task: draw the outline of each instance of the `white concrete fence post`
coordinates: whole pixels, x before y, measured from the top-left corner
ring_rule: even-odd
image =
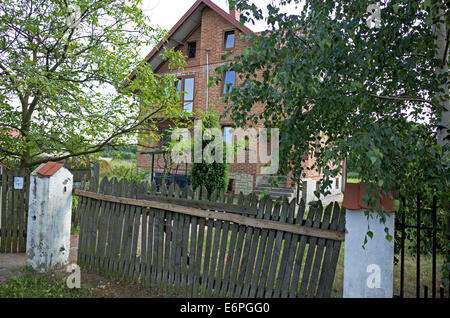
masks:
[[[370,212],[362,205],[363,184],[357,184],[347,183],[344,196],[343,208],[346,208],[346,230],[344,248],[344,271],[343,298],[393,298],[393,292],[394,246],[394,222],[395,218],[394,207],[391,201],[386,198],[381,200],[381,204],[388,212],[385,223],[380,223],[380,215],[375,212]],[[363,248],[364,239],[369,229],[373,234],[373,238],[368,237],[367,242]],[[386,240],[386,227],[392,237],[391,241]]]
[[[70,239],[72,208],[72,198],[73,176],[62,164],[54,162],[49,162],[41,165],[31,173],[30,182],[30,188],[26,252],[27,254],[27,265],[31,266],[36,270],[40,272],[44,272],[56,267],[64,266],[68,264],[70,248]]]

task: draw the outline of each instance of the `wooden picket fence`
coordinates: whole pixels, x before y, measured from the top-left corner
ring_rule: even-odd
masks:
[[[192,297],[329,297],[333,282],[341,244],[344,239],[344,212],[336,202],[324,209],[320,204],[306,211],[303,200],[298,206],[295,200],[275,202],[267,196],[259,200],[256,195],[240,196],[236,199],[221,192],[208,193],[205,188],[194,191],[189,187],[182,189],[172,185],[168,188],[163,185],[157,194],[153,185],[149,193],[147,184],[104,178],[98,189],[82,190],[75,189],[73,193],[79,197],[78,212],[81,218],[78,254],[78,264],[83,268],[97,271],[103,274],[167,291],[171,293]]]
[[[29,174],[21,170],[7,170],[2,167],[0,175],[0,253],[21,253],[26,251],[27,214],[28,212],[29,183]],[[21,188],[15,189],[14,184],[14,178],[24,178],[19,183],[24,186]]]

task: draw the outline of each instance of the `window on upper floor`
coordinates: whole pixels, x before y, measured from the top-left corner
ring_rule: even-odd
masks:
[[[225,49],[229,49],[234,48],[235,42],[235,31],[226,31],[224,34],[224,45]]]
[[[196,42],[192,42],[188,43],[188,53],[187,51],[188,58],[194,58],[196,55]]]
[[[193,110],[194,92],[194,78],[192,77],[185,77],[179,79],[176,84],[177,88],[180,93],[180,101],[182,102],[183,108],[185,112],[192,112]]]
[[[224,73],[222,94],[225,95],[230,93],[232,89],[235,84],[235,78],[236,76],[235,71],[227,71]]]
[[[233,142],[233,127],[231,126],[223,126],[223,138],[224,142],[229,143],[227,144],[232,144]]]

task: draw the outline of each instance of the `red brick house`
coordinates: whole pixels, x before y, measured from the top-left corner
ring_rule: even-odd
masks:
[[[232,51],[231,60],[234,54],[241,54],[249,44],[240,38],[240,34],[247,34],[254,32],[247,27],[239,25],[239,12],[235,10],[226,12],[209,0],[198,0],[183,16],[169,32],[166,43],[161,43],[148,54],[145,60],[150,63],[154,72],[160,74],[175,73],[180,80],[178,84],[180,90],[186,92],[182,101],[184,107],[187,111],[206,110],[207,106],[214,107],[217,113],[222,114],[226,106],[220,99],[227,93],[227,84],[239,84],[239,78],[232,72],[224,73],[223,84],[218,86],[208,87],[208,79],[213,73],[216,68],[225,62],[220,58],[228,51]],[[230,184],[235,193],[241,192],[248,193],[256,189],[261,190],[267,185],[265,179],[260,173],[261,164],[249,163],[232,163],[229,172]],[[164,45],[182,51],[186,57],[186,63],[183,74],[169,70],[168,63],[163,61],[160,48]],[[137,153],[137,161],[138,169],[149,169],[152,164],[152,157],[144,151]],[[303,181],[312,182],[308,192],[315,190],[315,182],[321,177],[312,173]],[[229,118],[222,118],[221,123],[225,136],[233,124]],[[295,185],[291,186],[288,179],[285,185],[286,190],[283,194],[295,194]],[[253,107],[252,112],[259,113],[265,106],[260,104]],[[342,182],[336,179],[336,186],[332,185],[334,189],[340,191]],[[159,146],[155,144],[150,150],[157,150]],[[155,171],[159,168],[157,163]]]

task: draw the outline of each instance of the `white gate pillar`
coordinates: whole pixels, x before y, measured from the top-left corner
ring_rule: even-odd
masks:
[[[72,205],[72,195],[73,177],[69,170],[65,169],[62,164],[54,162],[49,162],[40,166],[31,173],[29,203],[27,235],[27,265],[31,266],[36,270],[40,272],[44,272],[58,266],[62,266],[68,263],[70,248],[70,240]]]
[[[343,298],[393,298],[393,292],[394,244],[394,229],[395,211],[393,203],[386,197],[382,199],[380,203],[386,211],[391,212],[387,214],[385,223],[380,223],[380,215],[375,212],[369,212],[368,207],[364,207],[362,203],[363,189],[363,184],[347,183],[344,196],[343,207],[347,209],[346,214],[346,227],[344,255],[344,275]],[[373,240],[369,236],[364,248],[362,247],[368,230],[373,233]],[[385,237],[386,235],[385,228],[389,229],[389,234],[393,237],[390,243]]]

